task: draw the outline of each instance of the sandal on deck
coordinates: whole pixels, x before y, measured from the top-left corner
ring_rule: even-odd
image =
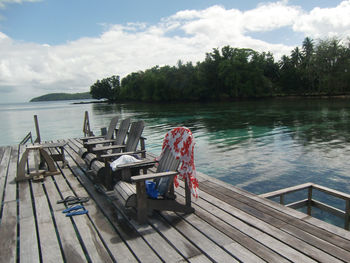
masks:
[[[65,199],[57,201],[57,203],[65,203],[67,205],[72,205],[77,203],[81,203],[89,201],[89,197],[81,197],[73,196],[69,196],[65,198]]]
[[[80,210],[78,211],[74,211],[66,214],[66,217],[69,217],[77,215],[87,214],[88,212],[88,210]]]
[[[64,213],[69,213],[69,212],[81,209],[85,208],[81,205],[77,205],[66,209],[61,212]]]
[[[88,213],[88,210],[85,209],[83,205],[76,205],[71,207],[70,207],[62,211],[62,213],[66,213],[66,217],[70,217],[72,216],[86,214]]]

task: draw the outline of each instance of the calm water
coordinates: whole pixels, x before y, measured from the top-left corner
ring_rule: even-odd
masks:
[[[187,126],[193,131],[196,142],[195,156],[197,169],[207,174],[257,194],[271,191],[307,182],[313,182],[350,194],[350,100],[343,99],[325,100],[311,99],[313,100],[278,100],[207,104],[170,104],[163,105],[141,104],[120,104],[116,105],[102,104],[82,104],[76,105],[68,101],[0,105],[0,145],[10,145],[18,143],[30,130],[35,134],[33,115],[38,114],[42,140],[76,137],[81,137],[84,111],[89,110],[92,129],[97,133],[101,127],[107,126],[111,117],[117,114],[122,118],[130,117],[134,120],[143,119],[147,124],[143,135],[147,137],[146,146],[148,150],[159,154],[164,134],[174,126]]]

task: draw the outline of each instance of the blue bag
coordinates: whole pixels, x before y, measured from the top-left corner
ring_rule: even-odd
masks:
[[[146,180],[145,182],[146,186],[146,191],[149,197],[154,198],[152,199],[157,199],[157,198],[159,194],[156,188],[156,184],[155,182]]]

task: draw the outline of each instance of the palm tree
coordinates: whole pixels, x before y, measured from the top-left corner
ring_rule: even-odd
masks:
[[[296,47],[296,48],[292,50],[291,55],[291,61],[294,67],[297,68],[298,68],[302,61],[302,55],[300,51],[299,47]]]

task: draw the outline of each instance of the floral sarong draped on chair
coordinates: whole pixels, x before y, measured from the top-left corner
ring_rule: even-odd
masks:
[[[184,127],[178,127],[173,129],[167,133],[164,139],[162,148],[162,152],[164,152],[165,147],[169,147],[172,153],[175,157],[181,161],[179,169],[178,168],[180,178],[183,180],[187,180],[187,183],[191,192],[194,197],[198,198],[199,194],[198,185],[198,181],[196,177],[196,171],[194,161],[194,148],[195,144],[193,134],[188,128]],[[177,188],[178,186],[177,175],[174,179],[174,183]],[[158,158],[159,160],[162,155]]]

